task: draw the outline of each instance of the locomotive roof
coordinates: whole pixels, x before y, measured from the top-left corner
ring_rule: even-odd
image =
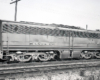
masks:
[[[74,29],[75,28],[71,28],[69,27],[71,26],[67,27],[62,26],[64,27],[60,26],[44,25],[40,25],[43,23],[37,24],[36,25],[33,21],[33,25],[31,22],[31,24],[27,22],[26,23],[22,21],[21,22],[13,21],[4,20],[0,20],[1,21],[4,23],[11,24],[23,25],[24,26],[34,27],[45,28],[56,29],[60,30],[58,29],[63,30],[68,30],[73,31],[86,32],[96,33],[100,33],[99,31],[92,30],[88,30],[80,28],[76,28]]]

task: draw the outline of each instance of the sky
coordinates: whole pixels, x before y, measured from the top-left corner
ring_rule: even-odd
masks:
[[[73,26],[77,26],[82,28],[86,28],[86,25],[88,25],[88,30],[93,30],[100,29],[100,0],[22,0],[18,2],[17,13],[17,21],[25,21],[34,22],[50,24],[54,23],[57,24],[61,24]],[[15,0],[0,0],[0,19],[7,20],[9,20],[14,21],[15,9],[15,4],[9,4]]]

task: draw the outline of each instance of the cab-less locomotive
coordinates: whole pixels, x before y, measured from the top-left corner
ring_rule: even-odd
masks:
[[[62,27],[53,26],[43,25],[31,24],[19,22],[10,21],[0,20],[0,58],[1,60],[16,61],[21,62],[36,61],[40,61],[57,60],[66,59],[71,58],[69,59],[75,58],[79,59],[82,58],[86,59],[95,58],[100,58],[100,33],[99,31],[95,31],[79,29],[74,29]]]

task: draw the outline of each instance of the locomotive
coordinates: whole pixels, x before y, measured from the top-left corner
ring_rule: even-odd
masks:
[[[8,62],[13,61],[22,62],[39,61],[59,60],[66,59],[71,59],[75,58],[79,59],[83,58],[85,59],[96,58],[100,58],[100,32],[98,31],[89,30],[81,29],[77,29],[62,27],[61,26],[57,27],[58,26],[44,25],[32,24],[20,22],[8,21],[4,20],[0,20],[0,59],[3,60],[7,60]]]

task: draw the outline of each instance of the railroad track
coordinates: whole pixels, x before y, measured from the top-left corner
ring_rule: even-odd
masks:
[[[8,64],[4,63],[3,65],[1,62],[0,67],[9,67],[13,66],[13,67],[17,66],[21,66],[34,65],[42,65],[40,64],[45,65],[51,64],[55,64],[59,63],[57,64],[64,63],[70,63],[74,62],[75,63],[82,62],[86,62],[99,61],[99,59],[91,59],[87,60],[66,60],[58,61],[54,61],[42,62],[36,62],[24,63],[14,63]]]
[[[13,65],[15,64],[11,65],[13,64],[7,66],[6,64],[6,66],[2,65],[4,66],[0,66],[0,75],[3,74],[1,75],[6,74],[12,74],[17,73],[32,72],[45,71],[52,70],[67,69],[77,68],[92,67],[100,67],[100,61],[96,60],[90,60],[92,61],[88,60],[81,60],[80,62],[76,60],[76,61],[71,62],[73,61],[62,61],[58,62],[54,63],[56,62],[49,63],[51,62],[40,63],[34,64],[36,63],[31,64],[33,63],[27,63],[23,65],[22,64],[20,65]],[[32,65],[29,65],[30,64]]]

